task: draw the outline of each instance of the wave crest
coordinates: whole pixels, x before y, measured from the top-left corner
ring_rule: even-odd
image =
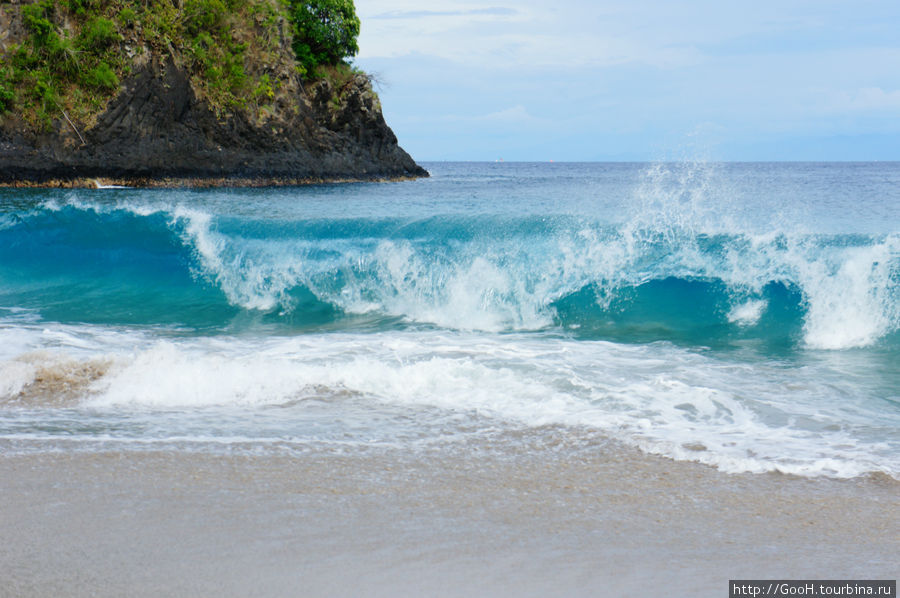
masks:
[[[731,230],[726,222],[701,227],[706,212],[692,194],[677,200],[675,214],[643,213],[615,226],[580,217],[439,216],[421,220],[383,219],[331,219],[296,221],[226,218],[198,208],[179,206],[111,206],[77,203],[44,206],[0,231],[0,255],[9,280],[22,279],[21,296],[41,278],[61,294],[60,305],[73,305],[63,318],[108,311],[107,321],[118,321],[140,298],[144,321],[166,321],[163,313],[176,313],[189,325],[226,325],[242,312],[257,313],[271,321],[305,326],[339,322],[342,318],[373,314],[413,323],[468,330],[503,331],[543,330],[556,327],[624,340],[634,330],[641,339],[685,340],[706,344],[751,336],[785,338],[812,348],[840,349],[872,345],[900,330],[900,235],[831,235]],[[16,299],[15,281],[5,292],[9,304],[35,307]]]

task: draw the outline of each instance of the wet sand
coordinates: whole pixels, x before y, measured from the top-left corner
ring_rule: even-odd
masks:
[[[806,479],[780,475],[728,475],[701,465],[650,457],[612,442],[578,443],[559,430],[514,436],[509,434],[463,446],[422,449],[309,449],[281,454],[217,454],[184,451],[0,454],[0,596],[468,596],[726,596],[729,578],[836,579],[848,578],[895,579],[900,571],[900,483],[885,475],[852,480]]]

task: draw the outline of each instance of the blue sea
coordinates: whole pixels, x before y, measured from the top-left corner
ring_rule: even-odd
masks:
[[[900,163],[425,163],[432,177],[415,181],[253,189],[0,189],[0,449],[5,453],[150,450],[254,454],[360,450],[383,446],[410,450],[464,451],[468,441],[543,429],[591,443],[605,438],[673,459],[700,462],[729,473],[778,471],[802,476],[850,478],[879,471],[900,480]]]

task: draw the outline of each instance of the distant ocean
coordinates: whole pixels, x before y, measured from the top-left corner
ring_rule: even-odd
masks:
[[[381,446],[458,452],[469,440],[519,430],[562,430],[576,438],[612,438],[652,454],[705,463],[726,472],[768,472],[847,478],[879,471],[900,480],[900,163],[429,163],[430,178],[410,182],[344,184],[285,188],[188,190],[0,190],[0,452],[147,451],[268,454]]]

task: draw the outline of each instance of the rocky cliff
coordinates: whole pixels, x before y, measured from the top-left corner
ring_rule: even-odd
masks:
[[[94,179],[117,183],[151,185],[206,184],[285,184],[324,180],[395,178],[428,176],[402,148],[383,118],[379,102],[366,75],[342,66],[317,77],[303,76],[295,66],[289,31],[278,11],[278,1],[261,0],[245,4],[269,10],[264,19],[250,12],[228,25],[228,43],[240,49],[241,86],[232,85],[225,101],[218,97],[189,43],[172,34],[160,44],[140,23],[122,27],[105,52],[122,75],[114,89],[84,88],[93,102],[80,101],[78,84],[56,84],[60,90],[51,102],[28,101],[30,78],[19,74],[21,100],[8,108],[0,121],[0,185],[65,185],[92,184]],[[42,56],[28,46],[28,27],[23,25],[22,8],[32,2],[0,3],[0,59],[13,66],[27,52]],[[60,39],[80,40],[88,26],[64,8],[47,13]],[[43,121],[34,117],[28,106],[42,108]],[[117,63],[113,51],[125,58]]]

